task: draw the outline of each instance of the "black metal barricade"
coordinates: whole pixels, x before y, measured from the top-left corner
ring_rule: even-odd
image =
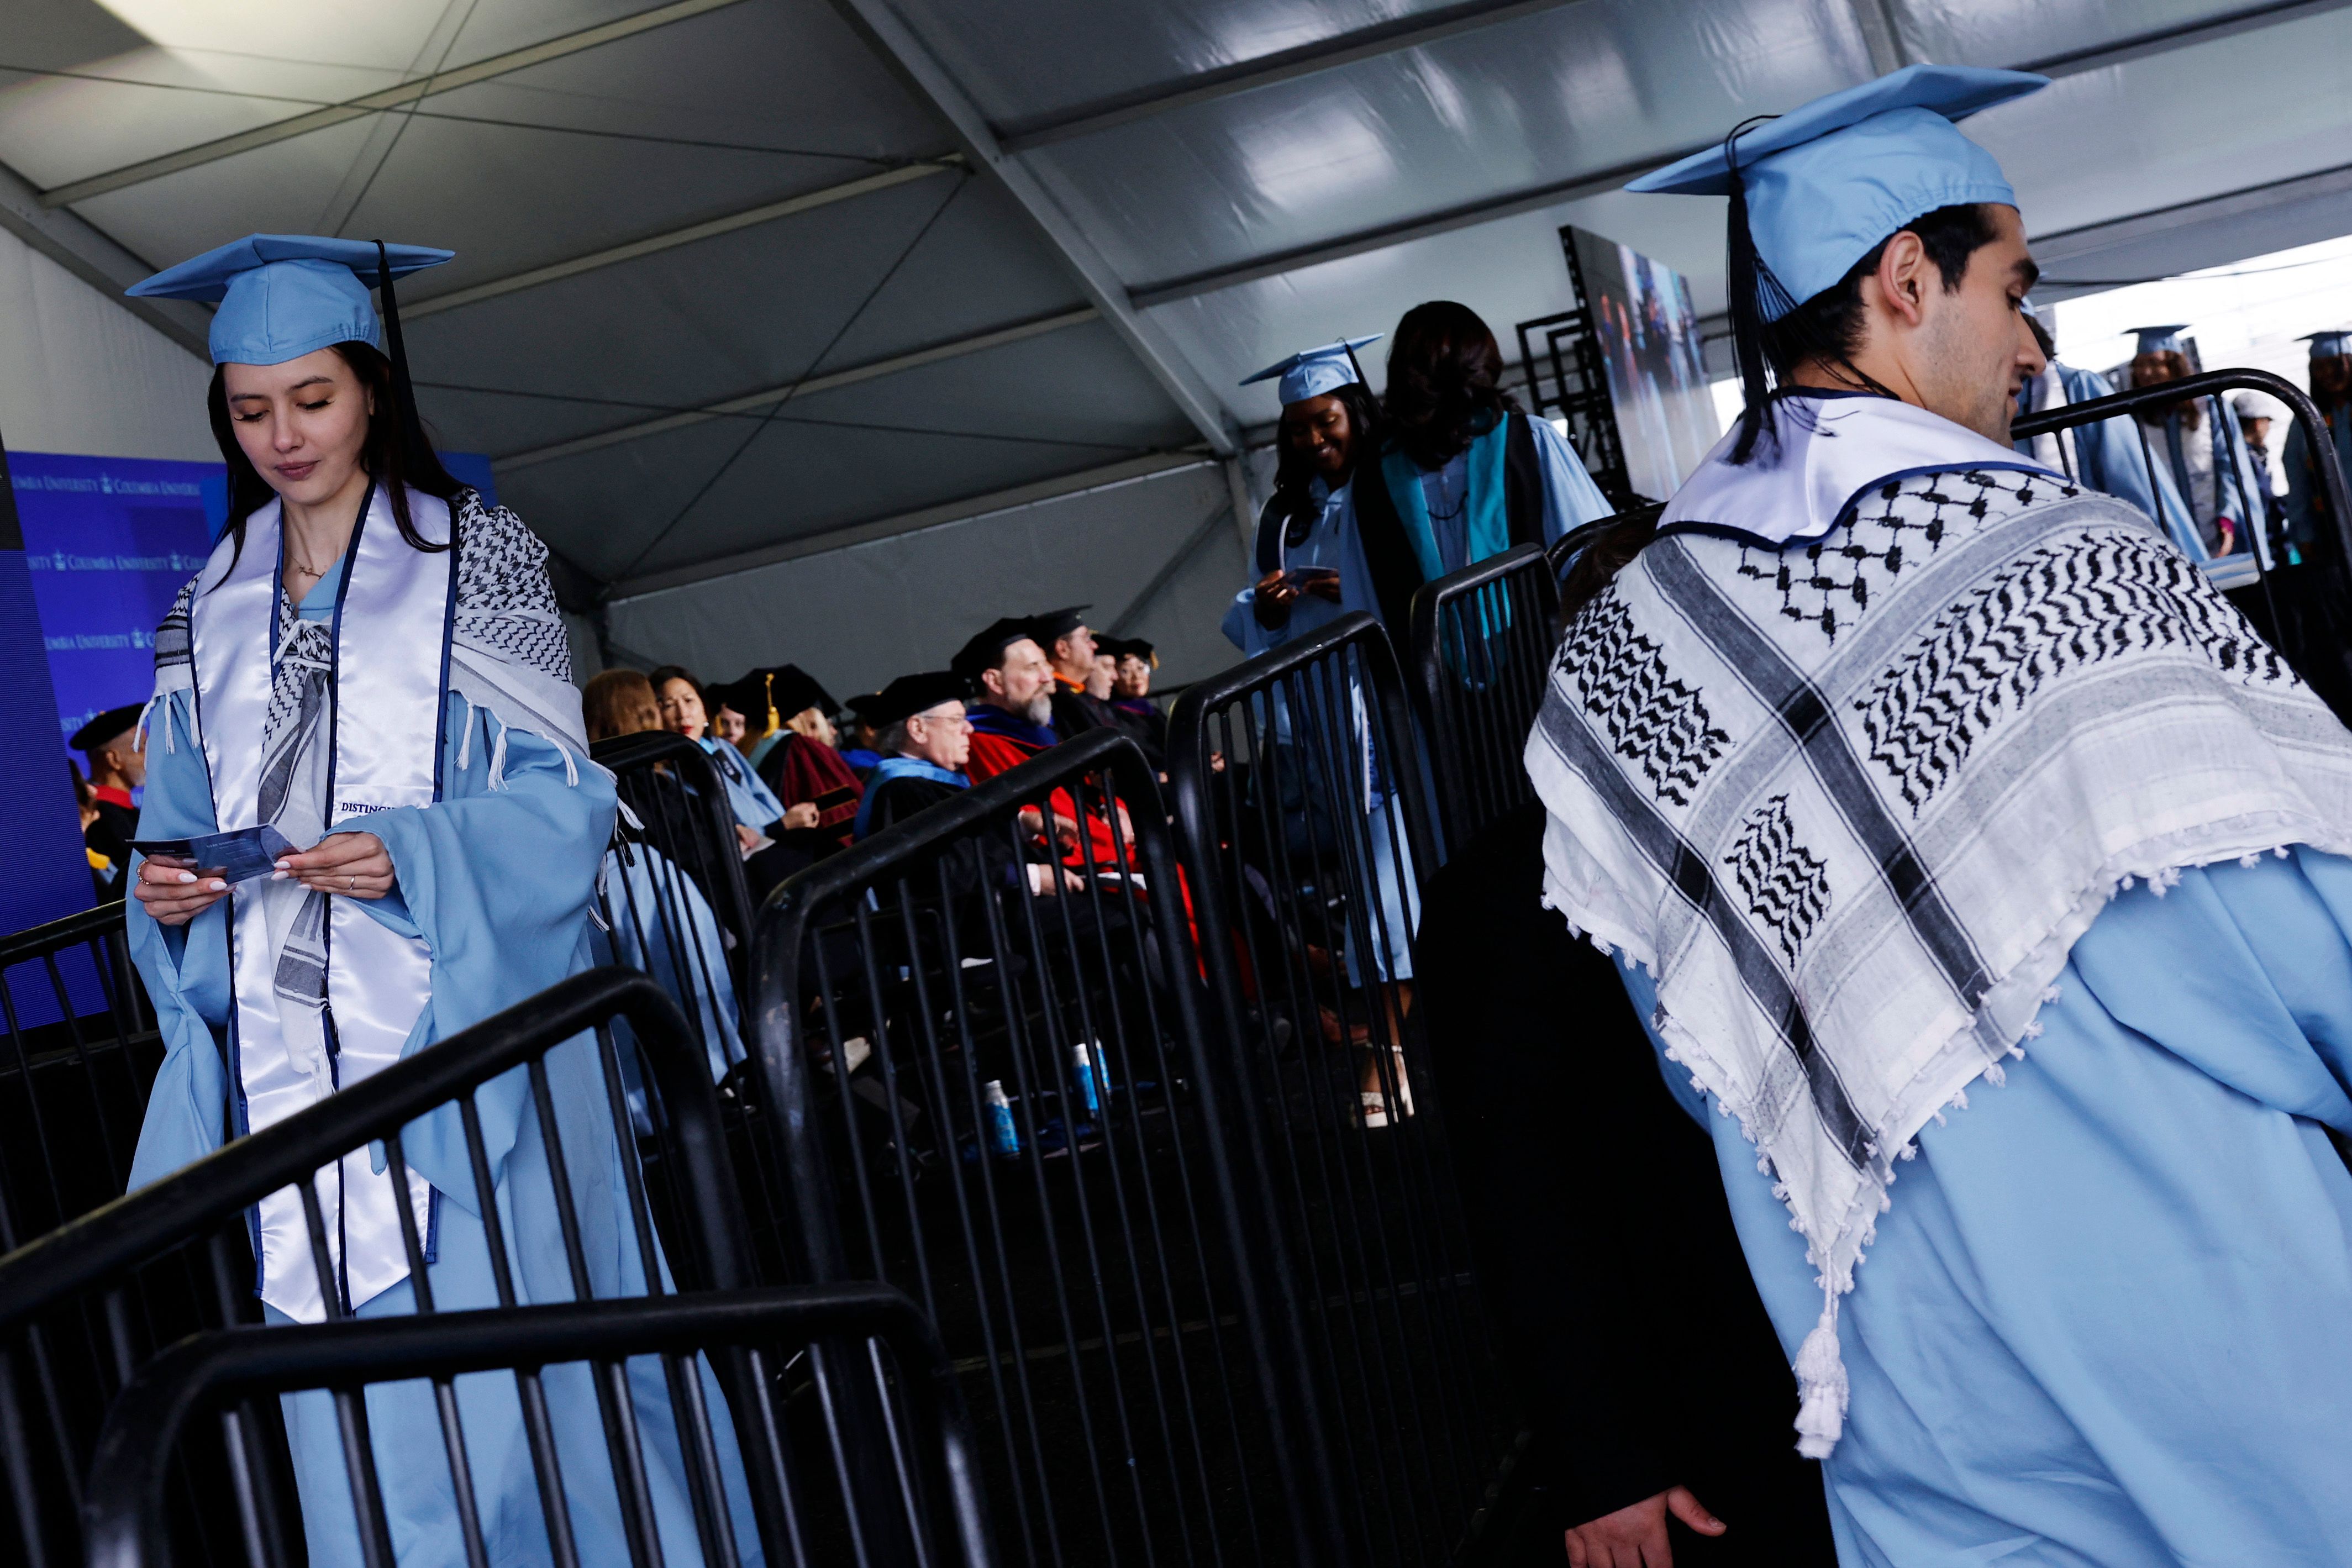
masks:
[[[1234,1116],[1259,1163],[1251,1174],[1270,1209],[1279,1306],[1298,1317],[1310,1428],[1332,1479],[1350,1561],[1398,1564],[1447,1563],[1475,1535],[1484,1505],[1517,1452],[1518,1425],[1497,1383],[1422,1035],[1412,1019],[1412,959],[1423,884],[1437,862],[1437,843],[1404,692],[1386,637],[1369,616],[1357,614],[1185,692],[1171,719],[1171,782],[1203,956],[1237,1092]],[[1533,594],[1512,605],[1533,620],[1541,599]]]
[[[890,826],[786,882],[763,907],[754,958],[758,1047],[784,1142],[802,1245],[795,1277],[807,1280],[885,1279],[908,1289],[940,1329],[969,1405],[1001,1552],[1024,1563],[1062,1566],[1321,1563],[1330,1555],[1301,1500],[1312,1466],[1288,1380],[1298,1347],[1266,1321],[1275,1281],[1252,1258],[1252,1174],[1234,1158],[1224,1075],[1202,1047],[1202,982],[1156,778],[1129,739],[1097,731]]]
[[[2201,411],[2198,427],[2186,435],[2184,448],[2222,433],[2225,459],[2212,464],[2213,511],[2242,523],[2233,549],[2208,564],[2208,573],[2265,638],[2272,642],[2338,716],[2352,723],[2352,504],[2326,421],[2310,397],[2292,383],[2268,372],[2233,367],[2026,416],[2012,422],[2012,436],[2021,442],[2057,434],[2059,465],[2068,474],[2115,490],[2120,480],[2093,469],[2117,461],[2129,482],[2143,486],[2162,512],[2188,505],[2172,451],[2171,431],[2152,431],[2143,413],[2196,405]],[[2273,497],[2252,493],[2235,457],[2242,446],[2236,416],[2222,395],[2234,390],[2256,390],[2286,405],[2304,433],[2320,484],[2326,519],[2299,544],[2273,523]],[[2126,427],[2120,460],[2106,436],[2118,426]],[[2273,564],[2264,570],[2255,533],[2269,548]],[[2187,526],[2195,519],[2174,517],[2173,525]],[[2289,562],[2290,552],[2305,552],[2302,562]],[[2083,447],[2096,440],[2090,457]]]
[[[614,773],[625,816],[605,858],[599,884],[600,938],[615,962],[645,970],[669,994],[706,1047],[737,1172],[759,1279],[784,1278],[788,1247],[782,1204],[782,1159],[753,1076],[746,1068],[749,1033],[740,1005],[747,992],[753,915],[731,806],[712,759],[693,740],[667,731],[646,731],[595,742],[593,758]],[[654,1132],[643,1105],[633,1100],[632,1110],[641,1137]],[[648,1174],[662,1179],[649,1158]]]
[[[1544,688],[1559,603],[1557,577],[1542,547],[1525,543],[1424,585],[1415,594],[1412,609],[1412,654],[1446,844],[1466,844],[1488,820],[1527,798],[1528,790],[1519,758]]]
[[[1465,845],[1493,818],[1533,797],[1520,758],[1548,682],[1551,654],[1557,645],[1560,577],[1580,550],[1622,524],[1654,517],[1662,508],[1652,504],[1581,525],[1548,547],[1520,545],[1425,584],[1416,592],[1412,605],[1411,651],[1414,692],[1429,748],[1444,847]]]
[[[122,1193],[161,1047],[142,989],[129,963],[121,903],[120,900],[0,940],[0,1021],[5,1027],[5,1055],[0,1055],[0,1251],[10,1250]]]
[[[230,1420],[265,1396],[326,1389],[356,1411],[362,1391],[424,1378],[446,1392],[469,1374],[506,1373],[526,1403],[534,1386],[580,1363],[619,1391],[593,1498],[630,1524],[620,1545],[635,1568],[694,1560],[646,1527],[655,1514],[646,1458],[695,1477],[693,1541],[704,1568],[736,1568],[757,1544],[772,1568],[911,1563],[929,1568],[987,1568],[990,1558],[982,1505],[950,1368],[934,1334],[908,1298],[887,1287],[867,1285],[740,1291],[205,1334],[168,1350],[139,1373],[117,1403],[97,1446],[84,1511],[89,1568],[165,1568],[186,1561],[163,1531],[174,1452],[201,1440],[200,1417],[217,1411]],[[793,1367],[817,1343],[844,1341],[871,1343],[886,1360],[907,1458],[894,1531],[880,1531],[843,1489],[838,1473],[788,1439],[807,1411],[795,1412]],[[396,1544],[383,1508],[383,1473],[438,1465],[452,1479],[455,1534],[469,1564],[504,1562],[472,1504],[469,1459],[454,1422],[444,1433],[441,1454],[387,1453],[366,1420],[354,1418],[341,1432],[367,1568],[392,1568]],[[631,1358],[658,1357],[671,1385],[694,1387],[702,1356],[740,1365],[750,1407],[728,1413],[696,1404],[669,1423],[643,1421],[620,1371]],[[583,1478],[543,1471],[535,1478],[556,1568],[618,1558],[614,1542],[593,1536],[574,1498]],[[249,1547],[299,1530],[296,1518],[257,1519]],[[736,1442],[746,1487],[722,1485],[723,1457]],[[885,1558],[875,1546],[888,1537],[913,1542],[911,1556]],[[740,1518],[748,1503],[758,1540],[746,1539]],[[284,1561],[257,1552],[246,1559],[255,1568]]]
[[[640,1258],[654,1258],[659,1232],[672,1279],[689,1288],[737,1288],[751,1281],[704,1053],[664,994],[643,975],[608,969],[585,972],[16,1250],[0,1260],[0,1535],[34,1568],[76,1561],[74,1514],[85,1498],[84,1469],[104,1405],[158,1350],[193,1331],[254,1322],[261,1317],[247,1217],[249,1207],[289,1187],[299,1193],[327,1314],[348,1316],[331,1257],[318,1182],[348,1179],[342,1157],[362,1151],[398,1192],[407,1185],[407,1148],[430,1115],[455,1106],[472,1191],[495,1189],[478,1097],[488,1089],[513,1111],[516,1150],[530,1147],[549,1171],[547,1203],[474,1204],[492,1291],[501,1308],[519,1300],[518,1279],[545,1300],[551,1274],[576,1298],[588,1298],[598,1268],[627,1282],[618,1236],[625,1225]],[[281,1517],[291,1473],[275,1408],[247,1403],[223,1419],[221,1444],[193,1454],[179,1476],[174,1515],[184,1561],[290,1560],[286,1542],[253,1538],[261,1520]],[[628,1115],[620,1054],[605,1024],[622,1017],[633,1027],[636,1079],[658,1106],[662,1158],[676,1174],[666,1201],[649,1194],[626,1144],[608,1130]],[[395,1204],[416,1311],[436,1310],[425,1251],[449,1237],[448,1206],[436,1193],[432,1227],[423,1236],[412,1205]],[[566,1145],[555,1108],[560,1102],[599,1146]],[[575,1186],[606,1186],[606,1209],[583,1213]],[[545,1453],[545,1432],[531,1429],[533,1459]],[[453,1158],[446,1119],[438,1123],[445,1158]],[[669,1287],[654,1270],[642,1288],[657,1292]],[[438,1390],[443,1411],[454,1410],[446,1381]],[[611,1211],[616,1189],[626,1218]]]

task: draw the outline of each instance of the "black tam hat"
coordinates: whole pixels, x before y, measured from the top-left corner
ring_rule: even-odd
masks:
[[[969,640],[951,659],[951,670],[974,683],[983,670],[1001,668],[1005,650],[1016,641],[1034,639],[1038,631],[1033,620],[1025,617],[1001,617]],[[861,718],[867,717],[861,709]]]
[[[109,744],[134,728],[146,706],[142,703],[132,703],[109,710],[95,715],[71,736],[68,744],[72,749],[90,753],[105,750]]]
[[[1056,640],[1068,636],[1086,626],[1082,612],[1091,606],[1083,605],[1044,612],[1030,619],[1031,634],[1042,647],[1049,650]]]
[[[858,712],[861,721],[880,729],[953,700],[966,700],[971,689],[965,678],[950,670],[914,673],[897,679],[874,696],[862,700]]]

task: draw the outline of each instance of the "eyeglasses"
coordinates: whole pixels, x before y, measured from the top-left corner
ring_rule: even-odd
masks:
[[[910,715],[909,722],[919,721],[927,724],[944,726],[970,731],[974,725],[962,712],[951,715],[941,712],[933,711]]]

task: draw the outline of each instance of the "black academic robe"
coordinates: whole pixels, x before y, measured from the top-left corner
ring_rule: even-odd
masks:
[[[1745,1265],[1708,1138],[1674,1100],[1610,959],[1540,904],[1543,808],[1533,804],[1497,820],[1436,877],[1419,939],[1417,1016],[1428,1031],[1484,1295],[1538,1436],[1530,1459],[1554,1554],[1559,1531],[1684,1484],[1732,1528],[1717,1541],[1672,1526],[1675,1563],[1833,1563],[1820,1467],[1795,1454],[1796,1384]]]
[[[1167,715],[1156,705],[1142,699],[1109,703],[1116,723],[1133,737],[1154,772],[1164,775],[1166,769]]]
[[[139,813],[135,808],[99,795],[92,802],[97,816],[83,832],[87,849],[108,858],[112,867],[111,877],[118,885],[128,868],[131,852],[130,847],[135,837]]]
[[[1056,678],[1052,700],[1053,727],[1061,739],[1067,740],[1093,729],[1103,728],[1124,729],[1117,710],[1108,700],[1094,698],[1082,688],[1072,686]]]

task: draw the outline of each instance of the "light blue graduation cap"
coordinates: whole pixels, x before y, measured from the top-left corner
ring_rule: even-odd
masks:
[[[2352,331],[2336,330],[2306,334],[2300,340],[2310,343],[2309,358],[2315,359],[2352,356]]]
[[[370,287],[454,258],[454,252],[431,247],[306,236],[254,234],[185,261],[130,287],[128,295],[221,302],[210,327],[209,346],[214,363],[278,364],[341,342],[358,341],[385,349],[384,335],[370,297]]]
[[[2016,195],[1993,157],[1958,131],[1954,121],[2047,86],[2049,79],[2028,72],[1918,64],[1820,99],[1629,184],[1634,193],[1733,195],[1736,178],[1756,257],[1780,288],[1758,290],[1760,318],[1771,321],[1839,282],[1857,261],[1905,224],[1940,207],[1980,202],[2016,205]],[[1735,234],[1732,255],[1737,267],[1740,246]]]
[[[1286,405],[1331,392],[1337,388],[1363,380],[1353,353],[1380,340],[1383,333],[1362,337],[1344,340],[1296,353],[1244,379],[1239,384],[1245,385],[1279,376],[1277,393],[1280,402]]]
[[[2189,323],[2173,323],[2129,329],[2137,337],[2136,356],[2168,352],[2186,353],[2187,350],[2181,334],[2188,330]]]

